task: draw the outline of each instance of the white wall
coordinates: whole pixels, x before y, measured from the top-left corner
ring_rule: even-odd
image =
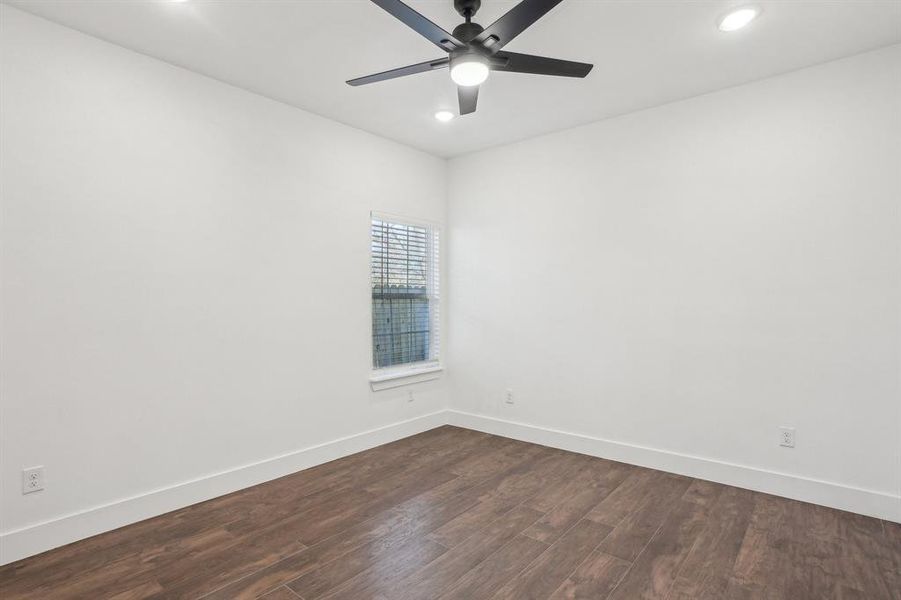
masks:
[[[451,160],[449,206],[452,397],[454,409],[472,414],[458,422],[550,442],[562,439],[618,457],[901,520],[901,393],[899,389],[901,297],[901,45],[708,95]],[[776,445],[779,425],[797,427],[797,447],[790,450]],[[513,389],[515,405],[503,403],[505,388]],[[546,429],[583,435],[568,437]],[[510,426],[510,420],[535,427]]]
[[[251,483],[260,472],[221,483],[212,482],[108,516],[88,514],[72,527],[54,519],[443,409],[447,402],[444,380],[375,394],[368,388],[370,308],[368,294],[369,211],[374,210],[443,221],[445,210],[445,161],[97,40],[0,5],[2,28],[2,148],[2,381],[0,411],[0,524],[4,561],[162,510]],[[25,497],[21,493],[21,468],[44,465],[48,489]],[[269,476],[304,466],[302,459],[268,469]],[[28,527],[50,521],[51,531]],[[405,401],[412,388],[417,401]]]
[[[901,487],[901,314],[901,130],[898,47],[454,160],[447,181],[445,162],[0,6],[0,243],[2,274],[0,372],[0,563],[441,422],[452,393],[455,421],[566,446],[554,429],[583,435],[572,447],[891,517]],[[371,209],[442,221],[450,188],[450,378],[377,394],[369,390],[368,214]],[[48,489],[23,497],[19,484],[23,466],[45,465]],[[797,449],[776,446],[777,425],[798,427]],[[789,477],[748,481],[730,469]],[[513,388],[516,404],[503,404],[504,389]]]

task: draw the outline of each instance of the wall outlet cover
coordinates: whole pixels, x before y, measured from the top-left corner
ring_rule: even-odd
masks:
[[[39,466],[23,469],[23,494],[27,494],[39,491],[44,489],[44,470],[43,466]]]
[[[780,436],[779,441],[779,445],[784,447],[793,448],[795,447],[795,428],[782,426],[779,428]]]

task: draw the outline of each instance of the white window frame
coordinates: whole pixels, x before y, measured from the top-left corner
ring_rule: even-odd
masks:
[[[369,345],[370,375],[369,380],[373,390],[387,389],[409,384],[438,379],[443,369],[441,358],[441,297],[440,292],[442,272],[441,263],[442,240],[443,236],[441,224],[437,222],[378,211],[371,211],[369,221],[370,242],[368,254],[370,278],[369,292],[370,302]],[[428,241],[428,289],[430,329],[430,356],[429,360],[377,368],[373,366],[372,303],[371,297],[372,287],[372,222],[375,219],[388,222],[427,228],[429,232]]]

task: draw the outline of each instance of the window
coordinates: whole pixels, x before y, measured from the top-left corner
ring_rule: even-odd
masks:
[[[433,226],[373,215],[371,225],[372,348],[373,369],[404,366],[413,367],[437,366],[439,354],[439,231]]]

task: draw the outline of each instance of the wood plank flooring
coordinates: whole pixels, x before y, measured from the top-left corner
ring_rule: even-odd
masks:
[[[901,599],[901,525],[762,494],[447,426],[415,436],[0,567],[0,596],[5,600],[28,599],[247,599],[286,600],[579,599],[746,600]]]

